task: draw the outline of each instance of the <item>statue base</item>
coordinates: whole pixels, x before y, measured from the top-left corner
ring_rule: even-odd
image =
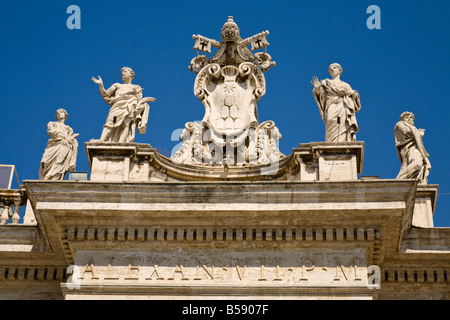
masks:
[[[91,172],[90,181],[128,182],[181,181],[306,181],[356,180],[362,171],[364,142],[329,143],[317,142],[302,144],[293,150],[292,154],[278,161],[273,161],[267,164],[213,166],[202,164],[186,164],[178,163],[160,154],[148,144],[128,143],[87,142],[86,146]]]
[[[149,145],[134,143],[119,143],[97,142],[89,142],[85,144],[91,171],[90,181],[126,182],[139,181],[144,181],[148,179],[149,168],[147,159],[149,158],[149,149],[153,150]]]
[[[412,220],[412,225],[416,227],[429,228],[434,228],[433,216],[435,209],[438,192],[438,185],[420,185],[420,183],[417,187],[414,206],[414,212]]]
[[[358,179],[358,174],[362,173],[363,167],[364,142],[342,142],[338,143],[316,142],[300,144],[299,148],[293,150],[300,158],[300,170],[299,181],[317,180],[321,181],[334,180],[353,180]]]

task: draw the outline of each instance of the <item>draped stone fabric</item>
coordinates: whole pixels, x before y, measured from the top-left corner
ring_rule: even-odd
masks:
[[[356,141],[356,134],[359,130],[355,115],[361,108],[359,94],[351,88],[349,84],[341,80],[335,81],[328,79],[321,81],[321,88],[314,88],[313,94],[326,127],[325,142],[352,141]],[[353,93],[357,93],[356,94],[352,96]]]
[[[108,128],[111,130],[108,135],[105,141],[124,142],[133,142],[135,137],[135,131],[137,119],[141,117],[143,106],[139,110],[138,104],[142,97],[142,88],[137,85],[126,85],[118,84],[119,88],[115,90],[114,95],[110,97],[104,97],[104,99],[111,107],[105,123],[104,128]]]
[[[428,159],[429,155],[426,151],[423,145],[421,131],[414,126],[404,121],[398,121],[394,129],[394,136],[398,155],[401,162],[401,167],[396,179],[418,179],[420,184],[426,184],[431,165]]]
[[[75,170],[77,154],[78,143],[71,127],[60,122],[49,122],[47,126],[47,132],[50,137],[43,155],[40,166],[39,177],[40,180],[64,180],[65,174]]]

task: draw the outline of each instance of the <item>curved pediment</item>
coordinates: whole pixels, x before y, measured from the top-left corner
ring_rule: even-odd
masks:
[[[201,159],[187,163],[178,162],[161,154],[148,144],[130,143],[108,143],[97,141],[86,142],[86,148],[91,169],[91,181],[126,182],[188,181],[305,181],[356,180],[362,171],[364,142],[329,144],[320,142],[303,144],[293,150],[291,154],[282,158],[278,161],[271,161],[265,164],[256,163],[250,164],[213,166],[202,163]]]

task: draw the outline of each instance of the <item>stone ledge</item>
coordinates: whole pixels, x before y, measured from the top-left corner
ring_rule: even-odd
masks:
[[[4,253],[9,252],[31,252],[42,251],[43,247],[42,245],[43,243],[42,238],[39,231],[39,227],[35,226],[29,226],[18,224],[8,224],[10,225],[0,226],[0,252]]]
[[[218,227],[213,228],[201,227],[157,227],[159,228],[138,226],[134,227],[108,227],[78,226],[76,227],[71,227],[63,231],[62,240],[75,241],[156,241],[199,242],[222,241],[230,242],[249,241],[283,241],[287,242],[294,241],[368,241],[370,242],[381,239],[381,232],[375,228],[335,227],[290,227],[280,228],[272,227],[268,228],[258,227],[233,228],[227,227],[222,228]]]
[[[450,268],[435,268],[431,267],[427,268],[423,267],[397,267],[393,268],[382,268],[381,275],[381,282],[395,282],[399,283],[403,282],[416,283],[428,283],[445,284],[450,283]]]
[[[67,279],[67,267],[45,266],[15,266],[17,267],[9,266],[0,266],[0,280],[44,280],[46,281],[55,280],[59,281]]]
[[[450,228],[429,228],[411,227],[406,234],[403,240],[401,248],[401,252],[410,253],[444,254],[450,254]]]
[[[113,299],[127,299],[176,300],[180,299],[184,300],[197,299],[231,300],[254,299],[261,300],[288,299],[299,300],[303,299],[338,300],[346,299],[365,300],[372,300],[376,294],[376,290],[372,290],[367,288],[337,287],[305,287],[281,286],[278,284],[270,286],[246,287],[238,286],[207,286],[159,285],[154,285],[150,286],[146,285],[86,285],[79,289],[75,290],[71,290],[67,284],[60,284],[66,300]]]
[[[96,141],[85,143],[91,170],[91,181],[118,181],[133,182],[168,181],[284,181],[341,180],[356,180],[363,169],[364,142],[353,142],[337,143],[315,142],[300,145],[288,156],[268,164],[224,165],[186,164],[177,163],[159,153],[148,144],[131,143],[127,144],[121,143],[110,143]]]

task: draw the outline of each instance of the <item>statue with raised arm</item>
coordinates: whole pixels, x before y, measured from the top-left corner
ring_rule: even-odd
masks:
[[[149,110],[149,106],[147,102],[153,102],[157,99],[151,97],[143,98],[143,89],[138,85],[132,84],[135,74],[131,68],[125,67],[121,69],[123,84],[119,83],[113,84],[109,89],[105,90],[102,79],[93,77],[92,80],[99,85],[100,93],[104,101],[110,105],[110,110],[99,141],[114,142],[134,142],[136,128],[138,129],[138,133],[142,134],[146,132]]]
[[[75,171],[77,155],[78,143],[76,139],[80,134],[74,134],[72,128],[64,123],[68,116],[67,111],[61,108],[56,111],[56,117],[57,121],[48,123],[47,128],[47,132],[50,137],[40,163],[39,176],[39,180],[64,180],[66,173]]]
[[[414,125],[415,118],[413,113],[409,112],[405,112],[400,115],[400,119],[395,126],[394,131],[394,135],[397,153],[401,163],[401,167],[396,179],[417,179],[420,184],[427,184],[428,177],[431,166],[429,159],[429,155],[424,148],[422,138],[425,132],[425,129],[417,129]]]
[[[355,115],[361,108],[359,93],[352,89],[350,85],[340,79],[343,69],[339,64],[334,63],[329,66],[328,71],[332,78],[320,81],[315,76],[311,82],[314,86],[313,93],[314,98],[318,106],[320,114],[325,124],[325,142],[356,141],[356,134],[359,130]]]

